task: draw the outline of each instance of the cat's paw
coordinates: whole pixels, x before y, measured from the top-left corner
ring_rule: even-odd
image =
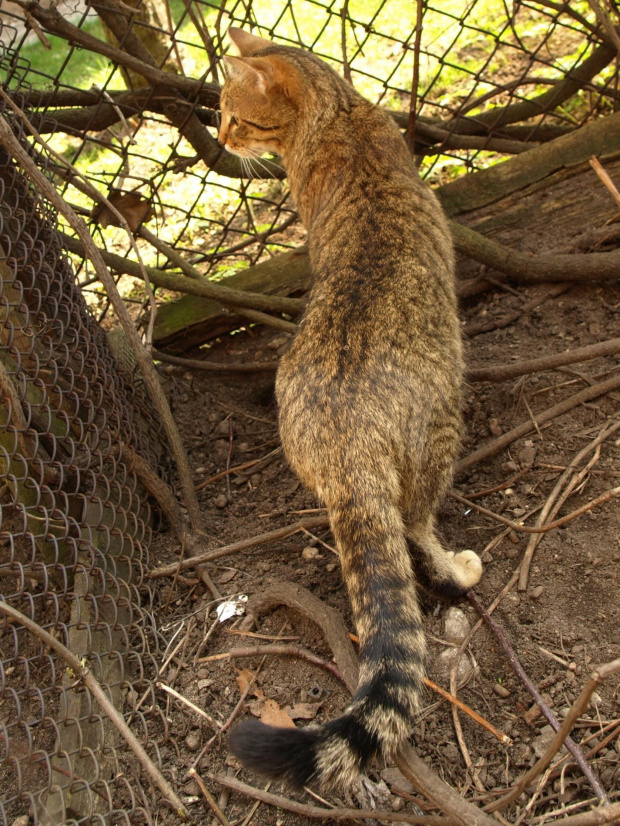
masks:
[[[474,552],[470,550],[465,550],[455,555],[451,561],[458,569],[459,580],[465,588],[469,589],[478,583],[482,575],[483,569],[482,563],[479,556]]]

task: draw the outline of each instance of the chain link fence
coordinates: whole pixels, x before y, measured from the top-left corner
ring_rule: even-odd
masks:
[[[110,199],[134,229],[144,263],[164,274],[178,272],[179,256],[202,275],[227,284],[244,271],[298,245],[303,238],[277,158],[256,168],[254,180],[244,179],[236,159],[222,154],[215,138],[225,30],[232,23],[285,43],[304,46],[333,63],[364,95],[390,109],[401,126],[414,131],[414,149],[422,171],[431,183],[443,183],[579,128],[590,120],[617,110],[620,100],[614,9],[595,14],[588,2],[479,0],[411,3],[398,0],[343,0],[338,4],[316,0],[260,1],[145,0],[135,6],[103,0],[84,5],[76,0],[51,9],[37,4],[0,4],[0,73],[3,83],[2,116],[68,202],[85,217],[135,312],[136,323],[146,326],[147,299],[135,269],[134,252],[113,214],[90,196],[84,178]],[[160,519],[134,471],[131,456],[138,456],[170,483],[170,464],[165,442],[138,373],[115,355],[101,326],[107,323],[109,300],[70,235],[5,150],[0,151],[0,585],[2,600],[23,612],[84,660],[157,762],[162,731],[155,702],[145,715],[134,700],[154,688],[160,642],[147,579],[151,536]],[[0,817],[5,825],[24,815],[40,823],[154,822],[157,805],[152,791],[143,791],[135,761],[85,688],[50,648],[19,623],[3,618],[0,639]]]

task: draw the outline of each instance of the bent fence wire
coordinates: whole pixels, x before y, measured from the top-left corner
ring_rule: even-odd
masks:
[[[131,246],[111,215],[90,199],[80,174],[118,204],[130,222],[150,221],[151,231],[208,276],[222,279],[299,242],[295,213],[277,162],[255,166],[255,180],[246,180],[236,159],[222,154],[215,138],[225,30],[231,22],[285,43],[304,46],[332,62],[364,94],[392,111],[401,127],[414,126],[414,149],[425,177],[439,184],[571,131],[618,108],[620,96],[613,13],[598,19],[587,2],[474,0],[415,4],[404,0],[304,0],[208,3],[200,0],[144,0],[134,12],[114,0],[70,1],[51,9],[36,3],[0,4],[0,71],[4,89],[43,138],[34,140],[25,120],[3,100],[3,116],[68,202],[89,221],[99,247],[132,259]],[[142,695],[157,679],[158,630],[144,574],[149,565],[149,540],[158,520],[126,459],[129,448],[167,479],[168,454],[138,375],[116,358],[100,325],[109,306],[89,262],[63,251],[65,228],[4,150],[0,154],[0,454],[1,484],[0,583],[2,599],[25,613],[83,657],[157,762],[162,734],[156,703],[145,713],[131,710],[127,698]],[[152,822],[157,805],[155,792],[142,790],[136,765],[96,704],[60,659],[22,627],[3,618],[0,642],[0,820],[6,825],[22,814],[49,823]],[[145,263],[174,270],[165,251],[138,239]],[[124,290],[141,315],[144,292],[134,281]],[[419,84],[412,101],[413,67]]]

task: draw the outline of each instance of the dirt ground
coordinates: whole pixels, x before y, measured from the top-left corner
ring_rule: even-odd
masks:
[[[612,499],[544,535],[535,551],[527,591],[520,592],[516,585],[506,592],[494,613],[529,676],[560,718],[575,700],[593,667],[619,656],[620,499]],[[235,466],[264,458],[256,468],[215,479],[199,493],[212,548],[290,524],[320,506],[313,495],[303,489],[278,449],[272,374],[226,375],[168,367],[175,416],[185,437],[197,484]],[[332,655],[317,626],[285,607],[255,621],[242,616],[220,623],[215,619],[213,591],[190,569],[176,580],[156,579],[162,622],[174,632],[180,619],[192,618],[174,687],[219,722],[227,722],[247,684],[247,669],[258,676],[236,718],[286,709],[298,726],[330,720],[347,704],[345,686],[325,669],[296,658],[254,656],[245,659],[213,658],[235,647],[273,642],[273,637],[291,638],[327,661]],[[416,751],[449,783],[480,806],[493,800],[533,763],[549,741],[549,724],[530,710],[533,702],[492,633],[485,626],[476,632],[460,665],[458,697],[512,739],[508,747],[463,713],[460,718],[469,767],[457,738],[450,704],[430,691],[412,737]],[[494,513],[531,525],[569,462],[620,416],[620,393],[612,392],[574,408],[455,477],[454,490]],[[575,286],[500,328],[466,337],[469,366],[505,363],[570,349],[619,335],[620,286]],[[328,528],[311,535],[299,532],[284,540],[228,555],[205,568],[222,596],[259,593],[273,582],[285,580],[300,584],[343,614],[351,630],[349,605]],[[498,383],[469,384],[465,391],[466,434],[462,456],[591,384],[618,373],[620,359],[611,357]],[[496,599],[520,563],[530,538],[449,497],[440,514],[440,529],[450,549],[474,548],[484,560],[484,577],[475,591],[487,607]],[[168,702],[169,737],[160,747],[164,766],[170,761],[181,792],[200,823],[210,816],[194,780],[187,780],[186,770],[194,764],[216,798],[222,791],[211,775],[239,772],[222,739],[211,740],[214,730],[182,706]],[[603,745],[589,761],[612,799],[620,797],[620,696],[617,678],[598,688],[594,701],[580,719],[572,736],[588,750]],[[591,788],[578,769],[556,772],[503,812],[507,823],[551,823],[550,811],[580,812],[596,802]],[[620,434],[618,430],[579,463],[595,460],[557,515],[564,516],[620,483]],[[463,325],[502,321],[549,292],[550,284],[527,288],[499,287],[462,303]],[[215,341],[206,358],[218,362],[267,362],[286,346],[286,335],[258,328]],[[447,689],[455,638],[446,623],[448,605],[422,595],[429,641],[428,676]],[[377,808],[414,813],[435,811],[396,770],[377,763],[368,774],[373,781],[388,780],[384,798],[378,793]],[[263,805],[234,792],[221,802],[231,823],[306,825],[308,818]],[[158,562],[176,560],[180,549],[161,536],[153,553]],[[466,602],[459,605],[466,629],[477,621],[476,610]],[[265,781],[241,769],[238,778],[264,789]],[[369,803],[330,796],[330,804]],[[323,805],[305,793],[293,799]]]

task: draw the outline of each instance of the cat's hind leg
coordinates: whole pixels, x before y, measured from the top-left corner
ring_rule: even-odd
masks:
[[[467,591],[479,582],[482,574],[482,563],[475,551],[467,550],[457,553],[445,550],[435,533],[434,518],[428,517],[423,523],[417,522],[406,526],[406,534],[417,577],[421,585],[438,596],[454,598],[464,595]]]

